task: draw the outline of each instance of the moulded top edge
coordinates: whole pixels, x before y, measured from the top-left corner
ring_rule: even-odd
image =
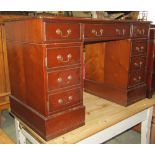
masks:
[[[87,22],[98,22],[111,23],[115,22],[122,23],[151,23],[151,21],[147,21],[131,20],[121,20],[105,19],[101,19],[87,18],[71,17],[54,16],[33,16],[35,17],[30,16],[26,16],[22,18],[19,18],[7,19],[3,22],[19,21],[21,20],[40,19],[44,21],[50,20],[53,21],[71,21],[84,23]]]

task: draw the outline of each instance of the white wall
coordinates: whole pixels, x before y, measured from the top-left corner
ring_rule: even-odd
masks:
[[[148,11],[148,16],[147,20],[150,21],[152,21],[154,25],[155,23],[155,11]]]

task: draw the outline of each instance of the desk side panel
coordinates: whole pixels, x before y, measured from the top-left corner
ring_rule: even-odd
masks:
[[[43,24],[42,19],[22,19],[24,20],[20,20],[8,22],[5,23],[6,35],[6,39],[9,40],[13,41],[28,42],[37,42],[35,43],[43,42],[44,38],[44,22]]]
[[[30,107],[42,114],[45,115],[47,114],[46,99],[46,92],[45,94],[46,87],[45,80],[46,76],[44,68],[45,64],[44,48],[42,45],[30,44],[24,44],[16,42],[11,42],[7,41],[8,53],[9,69],[11,88],[11,96],[21,102],[26,106]]]

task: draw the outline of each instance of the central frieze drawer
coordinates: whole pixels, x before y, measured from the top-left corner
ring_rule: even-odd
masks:
[[[108,37],[113,37],[111,36],[116,37],[116,36],[119,37],[128,36],[129,38],[130,34],[130,25],[114,24],[85,24],[85,38],[93,38]]]
[[[48,73],[48,89],[49,91],[63,88],[72,86],[80,84],[81,77],[79,76],[81,76],[80,71],[81,73],[80,68],[75,68],[73,69],[69,69],[58,71]]]
[[[76,105],[82,103],[82,97],[81,93],[80,88],[76,88],[76,89],[69,90],[64,92],[57,93],[55,94],[49,95],[49,112],[57,111],[66,109],[67,108],[71,106]]]
[[[80,47],[62,47],[64,48],[58,47],[60,48],[55,48],[47,49],[47,67],[49,68],[56,67],[60,67],[69,65],[78,64],[80,63],[81,52],[79,51],[81,50]]]
[[[80,34],[80,24],[66,23],[47,23],[49,22],[45,23],[46,36],[46,40],[49,41],[60,41],[69,40],[67,41],[72,40],[79,40],[81,39]]]

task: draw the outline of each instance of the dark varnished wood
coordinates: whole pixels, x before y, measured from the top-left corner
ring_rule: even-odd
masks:
[[[85,24],[84,28],[85,32],[85,38],[88,39],[92,39],[90,38],[97,39],[101,39],[103,37],[129,37],[130,35],[130,24],[116,23],[118,24]]]
[[[27,124],[36,132],[43,138],[46,140],[49,140],[68,131],[72,130],[80,126],[84,125],[85,109],[83,106],[77,106],[71,109],[52,115],[48,117],[44,117],[41,115],[36,111],[27,106],[25,106],[25,104],[20,102],[12,97],[10,97],[11,103],[11,112],[14,114]]]
[[[145,24],[134,24],[133,27],[133,34],[132,32],[133,35],[131,36],[138,38],[148,37],[148,33],[149,25]]]
[[[145,74],[144,70],[134,70],[136,71],[132,71],[129,75],[129,87],[132,86],[143,83],[144,85],[145,81]]]
[[[82,52],[86,50],[86,69],[85,90],[94,94],[116,102],[126,106],[134,102],[143,98],[146,90],[144,80],[139,84],[134,84],[130,87],[130,76],[140,71],[133,67],[132,63],[143,61],[144,63],[142,67],[145,71],[145,59],[147,35],[147,31],[149,26],[149,22],[127,21],[111,21],[92,19],[69,18],[53,17],[38,17],[36,18],[32,18],[20,20],[10,21],[6,23],[6,31],[9,63],[9,68],[11,83],[11,108],[13,113],[20,118],[45,139],[48,140],[69,131],[82,125],[84,125],[85,115],[85,109],[83,105],[83,56]],[[141,47],[144,43],[144,48],[140,51],[136,49],[137,43]],[[97,41],[103,42],[105,43],[94,43]],[[91,42],[91,46],[87,44]],[[134,54],[134,46],[136,51]],[[103,32],[100,30],[103,28]],[[136,29],[140,29],[140,32]],[[140,75],[143,71],[139,73]]]
[[[47,102],[47,98],[46,91],[47,87],[45,81],[47,75],[45,72],[45,61],[44,56],[45,52],[41,52],[45,50],[41,45],[31,44],[24,44],[17,42],[7,42],[8,52],[9,69],[10,79],[11,91],[11,95],[13,96],[24,103],[25,105],[29,106],[39,112],[43,115],[47,115],[47,107],[45,103]]]
[[[80,46],[73,46],[69,47],[59,47],[51,48],[47,48],[47,67],[50,68],[54,68],[67,66],[71,65],[80,64],[81,52]],[[60,60],[58,59],[60,56]]]
[[[61,41],[61,42],[65,40],[69,41],[73,41],[76,40],[76,41],[81,39],[80,32],[80,24],[74,23],[76,24],[70,23],[58,23],[46,22],[45,26],[46,38],[47,41]]]
[[[49,72],[48,75],[48,90],[50,91],[58,89],[62,89],[63,88],[72,86],[76,85],[80,85],[81,83],[82,78],[81,80],[80,68],[74,68],[70,69],[66,69],[66,70],[64,69],[59,71]]]
[[[150,98],[152,97],[152,93],[155,91],[155,62],[154,58],[155,52],[155,41],[154,43],[155,39],[155,27],[153,24],[150,29],[150,35],[149,46],[148,51],[147,70],[147,97]]]
[[[135,55],[146,55],[147,49],[147,40],[139,39],[141,40],[133,40],[132,45],[132,53],[133,57]]]
[[[139,69],[143,69],[143,71],[146,65],[146,57],[144,56],[135,56],[131,58],[131,63],[130,67],[131,65],[131,70]]]
[[[49,95],[49,112],[57,111],[61,111],[69,107],[74,106],[78,104],[82,104],[83,97],[82,99],[83,94],[82,96],[83,91],[80,92],[80,88],[73,88],[75,89],[70,89],[64,92],[65,91],[61,91],[57,93],[52,93],[54,94]]]
[[[134,55],[132,51],[132,46],[133,48],[134,41],[126,40],[122,40],[120,41],[110,41],[102,43],[93,44],[89,44],[85,46],[85,52],[86,50],[85,59],[85,67],[86,73],[85,78],[86,76],[85,83],[85,91],[96,95],[113,101],[126,106],[145,97],[146,90],[145,81],[145,63],[146,57],[144,53],[144,52]],[[138,67],[133,63],[140,63],[142,60],[142,65],[141,63]],[[129,87],[133,87],[135,88],[126,89]],[[143,41],[142,42],[143,44],[147,44]],[[137,40],[136,43],[134,44],[137,44]],[[141,40],[140,43],[141,45]]]
[[[141,99],[145,98],[146,92],[146,66],[147,44],[147,38],[149,25],[145,24],[138,25],[137,23],[132,25],[132,30],[130,34],[130,40],[125,38],[129,35],[124,35],[124,40],[120,39],[115,40],[116,32],[111,31],[111,36],[113,33],[114,41],[108,40],[102,43],[98,43],[86,44],[85,47],[85,85],[84,87],[87,92],[103,97],[116,102],[122,105],[126,106],[132,103]],[[97,30],[97,34],[102,27],[100,24],[98,28],[96,24],[95,26]],[[88,31],[93,25],[89,24]],[[106,34],[103,33],[104,39],[106,38]],[[123,26],[125,30],[128,30],[127,27]],[[123,36],[122,32],[119,34]],[[110,26],[109,29],[113,29]],[[91,35],[88,37],[92,37],[92,33]],[[116,28],[117,23],[114,27]],[[105,32],[108,33],[108,31]]]
[[[151,25],[150,30],[149,39],[150,37],[149,43],[147,64],[147,96],[148,98],[152,98],[152,96],[155,91],[155,61],[154,57],[155,53],[155,25]],[[151,143],[154,144],[155,144],[155,107],[154,107],[152,120],[151,133]]]

